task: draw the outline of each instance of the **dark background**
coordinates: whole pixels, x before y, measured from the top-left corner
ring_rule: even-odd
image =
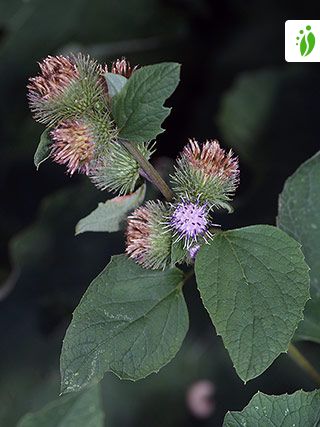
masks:
[[[110,255],[123,252],[123,234],[85,234],[74,238],[74,227],[78,220],[90,212],[100,200],[105,200],[109,195],[99,192],[83,177],[67,178],[63,168],[48,161],[37,172],[33,164],[33,155],[43,128],[32,120],[26,101],[27,78],[38,73],[37,62],[49,54],[83,51],[102,61],[111,61],[124,55],[134,64],[142,65],[170,60],[182,63],[181,83],[168,104],[174,108],[165,123],[166,133],[159,137],[154,162],[165,167],[171,163],[161,157],[175,158],[189,136],[201,140],[218,137],[224,147],[232,147],[240,157],[241,183],[234,205],[235,214],[217,216],[216,221],[228,228],[260,223],[275,224],[278,196],[286,179],[305,160],[319,150],[319,131],[320,75],[319,64],[289,64],[284,61],[284,24],[287,19],[318,19],[320,2],[241,1],[177,0],[0,0],[0,112],[1,122],[0,183],[1,193],[0,216],[0,426],[11,427],[25,412],[37,409],[57,396],[59,388],[59,355],[63,336],[74,308],[90,282],[107,263]],[[265,374],[244,386],[233,370],[232,365],[202,306],[194,285],[190,282],[185,289],[190,312],[191,329],[177,358],[159,373],[137,383],[121,382],[112,375],[106,375],[103,388],[107,424],[113,427],[156,426],[220,426],[226,410],[241,410],[257,390],[272,394],[292,392],[300,388],[311,391],[315,386],[286,355],[282,355]],[[194,415],[186,403],[186,394],[191,384],[206,378],[215,385],[214,408],[211,417],[201,420]],[[319,352],[316,346],[304,344],[302,348],[309,359],[319,362]]]

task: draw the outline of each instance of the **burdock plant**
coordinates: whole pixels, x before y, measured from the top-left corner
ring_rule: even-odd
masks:
[[[202,301],[231,358],[237,374],[245,382],[257,377],[266,370],[280,354],[288,352],[318,381],[320,377],[291,343],[294,336],[299,338],[299,330],[308,330],[308,324],[303,321],[303,311],[309,298],[309,270],[299,243],[288,235],[299,238],[302,221],[291,222],[291,215],[299,204],[298,196],[294,200],[282,198],[280,216],[281,229],[271,225],[256,225],[225,231],[214,222],[218,211],[232,212],[232,201],[239,182],[239,163],[233,153],[224,149],[217,140],[207,140],[202,144],[191,138],[179,155],[171,179],[172,189],[149,162],[155,150],[155,139],[163,130],[161,124],[171,111],[162,105],[178,86],[180,66],[172,62],[132,68],[124,58],[108,66],[102,66],[87,56],[49,57],[40,63],[40,75],[30,79],[28,99],[35,119],[48,126],[42,138],[35,157],[37,166],[48,157],[65,166],[68,174],[83,173],[99,188],[117,194],[79,222],[77,233],[88,231],[117,231],[125,224],[126,254],[114,256],[108,265],[91,284],[73,314],[73,318],[64,338],[61,356],[61,393],[78,392],[98,383],[107,371],[111,371],[121,378],[137,380],[157,371],[174,357],[181,346],[188,329],[188,312],[181,289],[193,272]],[[257,395],[241,416],[236,413],[226,417],[226,426],[306,425],[299,423],[299,408],[310,412],[304,416],[315,421],[307,425],[318,425],[314,415],[319,407],[320,394],[300,393],[292,396],[273,396]],[[158,199],[144,202],[146,183],[152,183],[158,191]],[[305,185],[311,178],[301,179],[298,185]],[[290,216],[284,214],[288,202]],[[306,316],[312,315],[307,304]]]

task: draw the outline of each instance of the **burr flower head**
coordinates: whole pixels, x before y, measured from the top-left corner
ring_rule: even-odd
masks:
[[[207,238],[211,238],[211,234],[209,230],[211,224],[209,217],[209,213],[207,205],[201,205],[199,201],[193,202],[182,198],[182,201],[175,205],[172,205],[173,210],[170,217],[168,226],[173,233],[173,237],[176,237],[176,241],[184,240],[184,245],[188,250],[200,239],[207,241]]]
[[[126,60],[127,59],[123,57],[120,59],[118,59],[112,63],[110,70],[106,64],[103,69],[103,74],[107,72],[111,72],[112,73],[121,75],[127,78],[130,78],[132,74],[138,67],[138,66],[131,67],[130,62]]]
[[[206,231],[208,224],[207,212],[205,206],[200,206],[194,203],[181,202],[177,206],[174,211],[171,218],[171,222],[172,226],[176,229],[178,233],[183,235],[189,238],[193,238],[198,235]]]
[[[139,264],[146,268],[153,269],[164,269],[170,264],[171,244],[172,240],[171,235],[164,230],[164,219],[167,212],[167,208],[163,203],[151,201],[135,210],[128,218],[126,246],[126,253]]]
[[[27,87],[29,91],[28,96],[31,108],[36,107],[37,102],[43,99],[48,99],[53,98],[61,93],[71,82],[79,77],[79,74],[74,62],[69,57],[57,56],[49,56],[39,64],[41,74],[35,77],[29,78],[29,83]]]
[[[75,117],[85,112],[101,109],[105,102],[104,86],[101,81],[99,73],[99,67],[96,62],[82,55],[69,57],[59,56],[49,56],[39,64],[40,70],[40,75],[29,79],[28,90],[28,97],[30,108],[35,119],[40,122],[51,126],[55,124],[59,121]]]
[[[130,63],[125,59],[127,58],[122,57],[121,59],[117,59],[116,61],[112,63],[111,72],[117,74],[119,74],[127,78],[130,78],[132,74],[137,68],[137,66],[133,67],[131,67]]]
[[[50,132],[53,142],[51,152],[52,159],[59,164],[65,164],[67,167],[67,172],[72,176],[76,171],[88,175],[90,170],[90,165],[94,157],[94,151],[95,145],[93,133],[89,126],[80,120],[67,120],[60,123],[55,129]]]
[[[206,177],[219,176],[226,180],[238,175],[238,162],[236,158],[234,158],[231,149],[227,154],[220,146],[218,140],[207,141],[200,147],[197,141],[190,139],[189,144],[185,146],[182,154],[194,167],[202,172]]]
[[[189,140],[189,144],[187,144],[183,150],[175,168],[175,172],[172,178],[174,189],[178,195],[188,194],[189,199],[199,198],[203,203],[207,202],[211,206],[222,207],[229,208],[228,203],[235,191],[239,182],[239,177],[238,160],[233,155],[231,149],[227,154],[220,146],[217,140],[207,141],[201,147],[196,140]]]
[[[99,189],[113,192],[117,192],[121,195],[131,193],[133,192],[140,176],[139,171],[140,167],[136,160],[129,153],[121,143],[115,141],[108,144],[108,149],[104,156],[101,156],[99,161],[97,161],[95,168],[92,169],[90,173],[90,177],[92,181]],[[153,147],[148,143],[141,143],[136,146],[142,154],[148,161],[153,152]]]

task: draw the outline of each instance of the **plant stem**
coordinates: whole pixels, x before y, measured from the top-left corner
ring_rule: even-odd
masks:
[[[320,374],[303,355],[293,344],[290,344],[288,349],[288,353],[291,358],[302,368],[317,385],[320,385]]]
[[[163,195],[168,201],[172,199],[173,195],[171,190],[163,179],[149,161],[148,162],[136,147],[135,145],[126,140],[120,139],[119,141],[135,159],[138,163],[149,181],[156,186]]]

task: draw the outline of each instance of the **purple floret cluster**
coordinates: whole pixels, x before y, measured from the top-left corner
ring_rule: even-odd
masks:
[[[185,242],[184,247],[188,249],[201,237],[206,241],[208,238],[212,237],[209,231],[210,223],[208,209],[206,205],[200,205],[198,201],[192,202],[182,198],[182,201],[176,205],[172,214],[170,221],[170,227],[173,231],[173,235],[177,237],[176,241],[183,239]]]

